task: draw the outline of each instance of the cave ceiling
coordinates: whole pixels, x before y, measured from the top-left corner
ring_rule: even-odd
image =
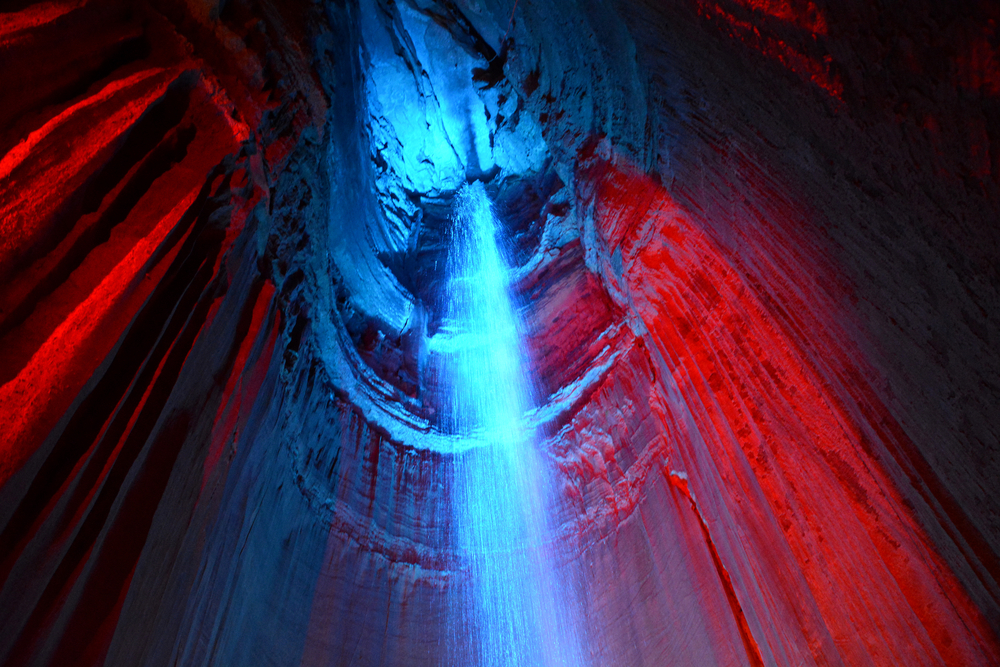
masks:
[[[1000,31],[997,5],[803,0],[290,0],[7,0],[0,12],[0,665],[998,665],[1000,658]],[[516,348],[517,367],[454,370],[465,342],[455,271],[472,219],[493,223],[503,265],[460,284],[479,293],[498,279],[504,300],[468,310],[507,328],[482,354]],[[517,455],[491,460],[488,428],[464,432],[457,383],[527,436]],[[502,570],[471,552],[530,534]],[[504,636],[504,614],[514,606],[538,627]]]

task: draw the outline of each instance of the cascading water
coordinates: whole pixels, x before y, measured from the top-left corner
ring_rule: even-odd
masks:
[[[454,511],[456,540],[471,575],[469,595],[459,613],[461,642],[474,641],[482,667],[517,665],[583,665],[572,601],[547,549],[547,520],[551,496],[532,432],[525,426],[524,416],[530,404],[532,386],[522,350],[518,318],[509,293],[509,274],[497,236],[497,223],[482,183],[466,185],[457,195],[453,218],[453,239],[449,261],[449,321],[452,328],[448,372],[452,393],[451,426],[457,436],[475,443],[455,458],[455,484]]]

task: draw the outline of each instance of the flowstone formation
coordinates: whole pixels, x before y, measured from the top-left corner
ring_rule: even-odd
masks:
[[[469,665],[514,662],[595,665],[992,665],[1000,662],[1000,456],[1000,295],[1000,55],[995,4],[780,1],[246,0],[15,0],[0,7],[0,657],[2,665]],[[475,315],[518,322],[518,371],[492,385],[474,362],[455,372],[454,210],[472,190],[492,200],[508,304]],[[487,457],[482,434],[514,421],[524,435],[513,461]],[[544,493],[533,499],[524,480],[504,485],[528,459]],[[518,647],[505,642],[504,626],[527,628]],[[513,569],[549,585],[511,586]],[[503,540],[520,533],[520,553]]]

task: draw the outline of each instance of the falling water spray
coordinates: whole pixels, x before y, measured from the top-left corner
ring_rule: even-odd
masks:
[[[449,261],[449,323],[453,329],[448,368],[452,390],[451,427],[459,437],[475,443],[455,458],[455,494],[454,507],[456,541],[470,573],[470,593],[459,611],[461,641],[474,641],[482,667],[554,665],[582,666],[580,647],[566,583],[560,579],[552,557],[547,519],[552,497],[533,434],[523,419],[531,404],[532,384],[523,351],[518,315],[510,296],[509,271],[497,236],[498,226],[487,194],[481,183],[472,183],[457,193],[453,218],[453,237]]]

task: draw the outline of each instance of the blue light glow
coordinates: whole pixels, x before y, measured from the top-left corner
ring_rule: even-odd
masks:
[[[551,497],[535,439],[523,420],[530,406],[531,384],[522,348],[517,314],[508,292],[509,273],[497,237],[497,222],[482,183],[464,186],[455,200],[453,241],[449,262],[449,321],[453,328],[448,367],[452,398],[452,426],[459,436],[480,443],[455,456],[455,519],[457,543],[471,573],[471,593],[460,613],[461,642],[475,641],[483,667],[514,665],[583,665],[572,601],[554,566],[548,540],[547,516]]]

